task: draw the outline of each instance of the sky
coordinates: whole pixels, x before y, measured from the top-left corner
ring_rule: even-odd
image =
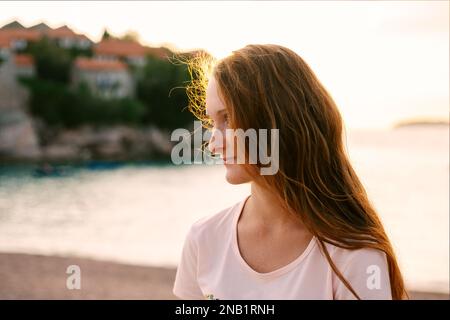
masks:
[[[0,26],[16,19],[26,26],[43,21],[53,27],[66,24],[77,32],[83,33],[95,41],[99,40],[105,28],[112,34],[120,36],[130,31],[139,33],[141,42],[154,46],[170,44],[180,50],[203,48],[219,58],[250,43],[273,43],[285,46],[295,51],[308,63],[335,100],[342,113],[345,125],[352,128],[386,128],[403,119],[420,118],[449,119],[449,1],[382,1],[378,2],[334,1],[309,2],[305,1],[168,1],[114,1],[48,1],[1,1],[0,6]]]

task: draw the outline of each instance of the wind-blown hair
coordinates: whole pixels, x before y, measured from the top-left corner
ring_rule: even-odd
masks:
[[[300,56],[291,50],[279,45],[269,44],[265,45],[248,45],[217,61],[206,56],[198,56],[190,61],[189,67],[192,77],[192,81],[187,88],[190,103],[189,108],[197,117],[207,123],[205,115],[205,96],[208,79],[214,77],[229,114],[231,128],[252,129],[279,129],[279,171],[274,175],[256,176],[256,165],[246,165],[251,173],[255,175],[255,182],[268,189],[276,195],[287,211],[299,219],[318,240],[321,249],[337,276],[356,297],[360,298],[332,261],[325,244],[328,243],[346,249],[375,248],[386,253],[389,272],[392,299],[400,299],[408,297],[400,270],[392,247],[381,222],[350,162],[344,147],[343,130],[343,122],[336,104],[310,68]]]

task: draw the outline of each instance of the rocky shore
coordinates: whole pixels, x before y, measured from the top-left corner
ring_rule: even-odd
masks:
[[[86,125],[77,129],[57,128],[50,128],[18,109],[0,110],[0,162],[48,162],[71,161],[104,160],[144,160],[170,156],[172,145],[170,141],[170,132],[161,130],[153,126],[141,127],[133,127],[122,125],[97,127]]]

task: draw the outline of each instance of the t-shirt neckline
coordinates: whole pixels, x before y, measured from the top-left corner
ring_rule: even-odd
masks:
[[[242,256],[239,249],[237,238],[237,223],[242,213],[245,204],[251,195],[248,195],[245,199],[241,201],[235,213],[233,218],[232,229],[232,244],[233,250],[238,260],[243,267],[245,269],[254,276],[258,278],[269,279],[274,278],[283,274],[291,270],[296,267],[299,263],[303,261],[313,248],[316,245],[315,236],[313,236],[308,245],[306,249],[295,259],[286,265],[275,270],[268,272],[264,273],[258,272],[248,265]]]

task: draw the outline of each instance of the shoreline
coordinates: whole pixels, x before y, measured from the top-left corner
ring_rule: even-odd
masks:
[[[172,293],[172,286],[175,279],[176,268],[171,268],[131,265],[113,262],[101,261],[79,257],[65,257],[15,253],[0,253],[0,300],[19,299],[80,299],[84,300],[101,299],[107,300],[111,299],[126,300],[130,299],[145,300],[179,300]],[[81,290],[68,290],[65,285],[68,275],[66,271],[69,265],[78,265],[81,270]],[[427,300],[431,299],[446,300],[450,298],[448,294],[435,292],[410,291],[411,300]]]

